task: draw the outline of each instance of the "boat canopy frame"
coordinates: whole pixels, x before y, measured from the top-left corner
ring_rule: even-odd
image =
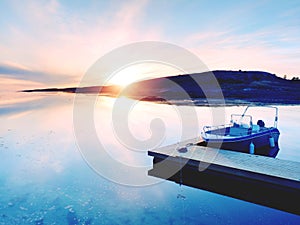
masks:
[[[272,127],[277,128],[278,120],[278,108],[274,106],[262,106],[265,108],[270,108],[275,110],[274,125],[274,126]],[[246,116],[246,113],[249,108],[258,108],[261,106],[248,105],[250,106],[247,106],[242,115],[242,117]]]

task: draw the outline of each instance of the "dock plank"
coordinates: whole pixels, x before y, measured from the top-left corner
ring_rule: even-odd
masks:
[[[212,164],[238,169],[243,171],[247,171],[261,174],[270,176],[283,178],[289,180],[300,181],[300,162],[291,161],[268,157],[257,155],[252,155],[244,153],[199,146],[195,144],[199,142],[199,138],[194,138],[189,140],[188,140],[175,144],[149,151],[151,156],[151,154],[161,154],[174,157],[181,157],[193,160],[198,161],[204,165],[204,169],[208,164]],[[187,152],[184,153],[177,150],[181,148],[186,148]]]
[[[295,214],[300,216],[300,209],[297,203],[300,202],[300,162],[291,161],[262,156],[258,155],[254,155],[226,150],[221,150],[213,148],[203,147],[195,144],[200,141],[198,137],[178,143],[153,150],[148,150],[148,155],[153,157],[153,168],[147,172],[149,175],[178,183],[220,194],[276,209]]]

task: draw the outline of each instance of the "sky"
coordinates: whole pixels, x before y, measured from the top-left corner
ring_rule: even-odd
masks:
[[[2,88],[8,83],[13,84],[21,81],[29,86],[67,86],[76,85],[92,64],[99,58],[112,50],[127,44],[144,41],[161,41],[177,45],[186,49],[197,55],[207,66],[211,70],[257,70],[269,72],[281,77],[285,75],[289,78],[300,75],[300,0],[256,0],[246,1],[230,0],[226,1],[218,0],[194,0],[189,1],[171,0],[104,1],[54,0],[47,1],[29,0],[22,1],[12,0],[0,0],[0,80]]]

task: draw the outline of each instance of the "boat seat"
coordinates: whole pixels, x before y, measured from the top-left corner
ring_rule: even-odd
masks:
[[[229,134],[231,136],[241,136],[246,135],[248,134],[248,130],[247,128],[237,127],[230,127]]]
[[[260,126],[258,125],[252,125],[252,133],[256,133],[259,132],[260,128]]]

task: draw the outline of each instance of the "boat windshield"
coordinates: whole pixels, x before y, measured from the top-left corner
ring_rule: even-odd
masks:
[[[231,117],[231,124],[234,126],[240,126],[244,128],[251,128],[252,126],[252,116],[248,115],[234,114],[232,114]]]

